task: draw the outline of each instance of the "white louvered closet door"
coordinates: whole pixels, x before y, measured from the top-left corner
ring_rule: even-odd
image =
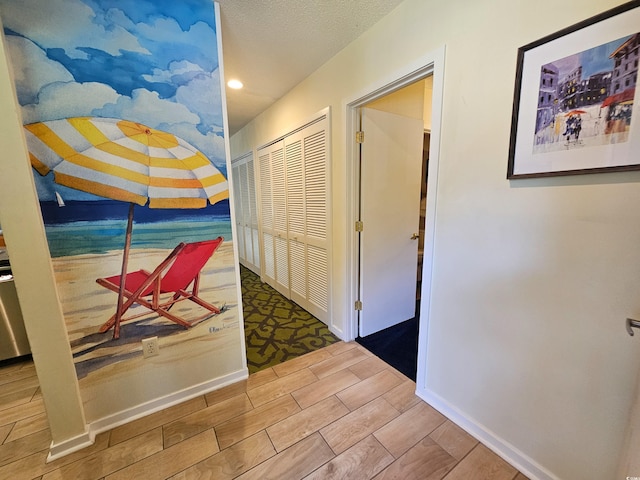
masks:
[[[260,275],[259,239],[258,230],[255,177],[253,154],[250,153],[232,161],[233,189],[233,199],[235,211],[236,239],[240,263]]]
[[[259,181],[260,189],[260,203],[261,209],[260,224],[262,236],[262,262],[261,279],[277,290],[276,270],[278,262],[276,256],[276,229],[274,219],[274,205],[272,181],[274,174],[274,170],[272,166],[272,157],[283,157],[283,153],[284,143],[281,141],[258,150]]]
[[[288,298],[290,298],[289,271],[288,248],[287,216],[286,203],[287,194],[286,171],[284,152],[284,148],[279,148],[271,153],[271,170],[272,176],[271,181],[273,205],[273,223],[274,239],[275,261],[275,276],[276,282],[275,289]]]
[[[305,136],[303,141],[305,173],[305,206],[307,254],[308,286],[307,300],[308,310],[323,321],[328,322],[330,298],[329,287],[329,216],[329,175],[327,151],[327,140],[328,122],[326,119],[311,127]]]
[[[330,282],[329,201],[328,118],[324,116],[316,121],[286,136],[280,141],[259,150],[258,156],[261,216],[261,229],[263,242],[262,279],[288,298],[293,300],[325,323],[329,322],[330,298]]]
[[[241,176],[239,164],[232,164],[232,175],[233,179],[232,183],[233,187],[235,215],[235,219],[238,253],[240,262],[243,263],[246,259],[244,244],[244,226],[241,196]]]
[[[285,138],[285,149],[287,161],[287,185],[289,224],[289,236],[291,284],[291,298],[321,320],[328,321],[329,300],[328,221],[328,172],[326,135],[328,122],[325,118]]]
[[[251,263],[253,256],[249,225],[250,215],[249,198],[247,176],[247,168],[246,161],[238,165],[240,196],[241,209],[242,215],[241,214],[242,232],[238,235],[241,237],[240,241],[242,242],[244,250],[244,255],[242,258],[245,263]]]
[[[250,211],[245,217],[248,223],[249,234],[248,238],[252,246],[252,257],[248,258],[248,261],[252,264],[254,272],[258,274],[260,273],[260,255],[259,238],[258,215],[255,180],[255,165],[252,154],[246,162],[249,206]]]

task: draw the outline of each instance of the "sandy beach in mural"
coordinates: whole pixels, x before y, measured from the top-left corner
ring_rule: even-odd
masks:
[[[112,251],[105,254],[90,254],[61,257],[52,259],[55,274],[74,360],[80,382],[85,384],[97,381],[105,374],[114,375],[132,370],[146,362],[170,362],[186,355],[196,357],[217,348],[225,350],[229,344],[236,345],[239,327],[239,314],[233,246],[230,242],[221,245],[201,271],[200,295],[203,299],[223,309],[220,314],[208,317],[190,329],[186,329],[140,306],[130,308],[130,314],[148,311],[148,315],[143,316],[122,325],[120,338],[114,341],[112,329],[102,334],[97,330],[115,311],[117,294],[98,285],[95,278],[117,275],[121,269],[122,251]],[[171,251],[163,249],[131,250],[128,272],[140,269],[153,270]],[[174,305],[171,312],[188,321],[207,312],[191,301],[184,301]],[[158,336],[160,356],[143,359],[141,339]],[[231,335],[236,341],[230,342]]]

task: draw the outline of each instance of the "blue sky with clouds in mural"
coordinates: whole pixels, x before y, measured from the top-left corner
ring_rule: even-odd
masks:
[[[18,98],[25,124],[70,117],[94,116],[126,119],[177,135],[201,150],[221,171],[226,172],[223,113],[218,63],[214,3],[209,0],[23,0],[19,1],[0,0],[0,15],[4,26],[6,43],[12,61]],[[78,199],[87,199],[85,194],[69,192]]]

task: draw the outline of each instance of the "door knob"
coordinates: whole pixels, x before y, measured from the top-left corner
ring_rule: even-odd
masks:
[[[419,238],[419,234],[417,233],[413,233],[410,238],[413,240],[415,240]]]

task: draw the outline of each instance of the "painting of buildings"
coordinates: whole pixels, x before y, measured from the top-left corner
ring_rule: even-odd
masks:
[[[533,153],[543,153],[592,146],[626,142],[631,124],[640,53],[640,33],[637,33],[555,61],[541,67]]]

